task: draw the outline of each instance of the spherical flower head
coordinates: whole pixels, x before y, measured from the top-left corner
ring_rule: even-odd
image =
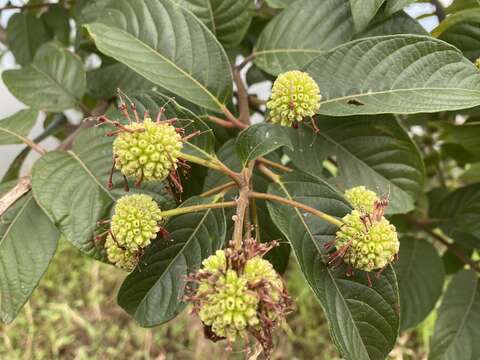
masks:
[[[375,202],[379,200],[375,192],[372,191],[365,188],[365,186],[357,186],[346,191],[344,195],[347,200],[351,204],[354,209],[366,214],[373,214]]]
[[[209,326],[216,336],[226,338],[232,342],[238,337],[244,337],[247,331],[247,327],[256,328],[260,326],[259,312],[260,295],[254,291],[261,281],[263,289],[276,294],[271,296],[272,301],[280,301],[280,295],[283,288],[283,283],[269,262],[257,256],[246,261],[244,271],[240,274],[232,269],[227,269],[226,253],[221,249],[202,262],[203,266],[199,273],[200,280],[195,298],[199,300],[198,314],[204,325]],[[266,313],[272,322],[276,319],[277,313]]]
[[[266,107],[270,110],[269,118],[272,123],[290,127],[295,122],[300,122],[306,117],[314,116],[320,107],[320,102],[321,98],[319,86],[307,73],[299,71],[290,71],[279,75],[273,85],[271,98]]]
[[[133,270],[137,264],[138,258],[134,252],[129,251],[122,247],[115,241],[111,235],[108,235],[105,242],[105,247],[107,252],[107,256],[109,261],[116,266],[129,272]]]
[[[167,178],[170,172],[177,168],[177,163],[180,156],[183,145],[181,136],[177,132],[173,125],[166,123],[159,123],[153,122],[150,118],[146,118],[143,123],[134,123],[124,126],[130,131],[123,131],[118,135],[113,144],[113,151],[115,158],[115,167],[128,177],[135,177],[140,180],[145,181],[161,181]]]
[[[344,224],[336,234],[336,246],[338,250],[342,255],[344,261],[355,268],[366,271],[370,271],[383,268],[394,260],[395,256],[399,250],[399,241],[395,227],[389,221],[383,217],[377,221],[365,218],[363,214],[357,210],[353,210],[351,213],[346,215],[343,219]]]
[[[161,211],[156,202],[150,196],[143,194],[125,195],[117,201],[111,221],[111,232],[118,244],[130,251],[134,252],[149,245],[152,239],[155,239],[160,229],[159,222],[162,220]]]

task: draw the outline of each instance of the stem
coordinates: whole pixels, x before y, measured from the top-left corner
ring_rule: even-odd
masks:
[[[203,159],[193,155],[182,153],[180,157],[190,162],[209,168],[220,171],[222,170],[221,166],[216,161]]]
[[[460,250],[456,249],[444,236],[430,228],[423,222],[412,218],[410,218],[411,223],[412,223],[419,229],[431,236],[435,240],[445,246],[449,252],[450,252],[454,255],[465,264],[469,265],[473,270],[480,273],[480,268],[479,264],[471,259],[464,253]]]
[[[264,165],[262,164],[258,164],[257,166],[258,170],[271,180],[276,183],[280,183],[280,176],[276,174],[269,169]]]
[[[218,193],[223,192],[230,189],[231,188],[236,187],[236,183],[233,181],[229,181],[231,182],[226,183],[211,189],[201,194],[200,193],[200,197],[207,197]]]
[[[239,250],[242,248],[243,240],[243,225],[245,218],[246,211],[249,203],[249,192],[248,187],[240,190],[240,195],[236,203],[237,207],[236,214],[234,218],[235,223],[234,228],[233,238],[235,249]]]
[[[25,144],[27,145],[41,155],[43,155],[47,153],[47,152],[43,147],[38,144],[37,144],[28,138],[18,134],[8,129],[1,127],[0,128],[0,132],[2,131],[17,138]]]
[[[208,115],[207,118],[210,121],[220,126],[227,128],[232,128],[236,127],[234,123],[224,120],[214,116]]]
[[[28,176],[24,176],[26,177],[21,178],[17,184],[10,190],[0,198],[0,216],[2,216],[5,211],[11,206],[20,198],[25,194],[31,189],[31,178]]]
[[[287,172],[293,172],[293,169],[290,168],[281,164],[275,162],[262,157],[261,157],[257,159],[258,162],[271,167],[274,168]]]
[[[244,129],[248,127],[248,125],[238,120],[229,110],[226,106],[223,106],[222,109],[228,120],[232,122],[235,126],[241,129]]]
[[[241,77],[240,70],[239,68],[235,68],[233,72],[233,78],[237,88],[238,98],[239,117],[238,120],[242,123],[249,125],[250,123],[250,114],[249,101],[248,92],[244,83]]]
[[[250,195],[251,197],[264,200],[273,201],[287,205],[303,210],[312,214],[336,226],[341,227],[343,224],[343,222],[332,216],[311,207],[292,200],[271,194],[261,193],[255,192],[251,192]]]
[[[445,19],[446,16],[444,7],[443,6],[439,0],[432,0],[430,1],[435,7],[435,14],[438,18],[439,22],[440,22]]]
[[[212,209],[235,207],[238,203],[234,201],[228,201],[230,202],[225,202],[199,205],[189,206],[177,208],[170,210],[160,212],[162,217],[170,217],[188,213],[190,213]]]

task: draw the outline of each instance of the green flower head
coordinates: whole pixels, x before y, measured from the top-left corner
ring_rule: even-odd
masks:
[[[346,199],[347,199],[354,209],[359,211],[362,213],[372,214],[374,209],[375,202],[379,200],[375,192],[369,190],[364,186],[357,186],[346,191],[344,195]]]

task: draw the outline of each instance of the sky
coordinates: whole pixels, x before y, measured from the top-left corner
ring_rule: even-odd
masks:
[[[27,107],[17,100],[8,90],[0,77],[0,119],[7,117]],[[24,147],[24,145],[7,145],[5,146],[0,146],[0,179],[2,178],[12,160]],[[406,9],[409,14],[414,17],[424,13],[433,8],[431,4],[413,4]],[[0,62],[0,75],[2,71],[16,67],[14,59],[11,54],[5,54]],[[252,91],[258,94],[260,98],[267,98],[269,92],[270,84],[260,84],[255,86]],[[436,17],[429,17],[420,21],[425,28],[430,32],[438,23]],[[22,174],[26,174],[37,157],[39,156],[32,151],[22,169]],[[44,115],[40,113],[37,122],[30,135],[31,139],[41,132]],[[9,10],[1,12],[0,19],[0,24],[5,27],[9,18],[16,10]],[[52,149],[56,147],[58,142],[55,138],[49,137],[40,144],[47,149]],[[16,5],[22,5],[23,1],[19,0],[13,0],[12,3]],[[0,8],[6,5],[7,0],[0,0]],[[447,6],[454,0],[441,0]]]

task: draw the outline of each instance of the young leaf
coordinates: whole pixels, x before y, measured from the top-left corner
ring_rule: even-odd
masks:
[[[402,113],[406,114],[452,110],[472,107],[480,104],[480,74],[474,65],[464,57],[456,48],[441,41],[426,36],[406,35],[396,35],[368,38],[354,41],[336,48],[319,56],[308,65],[306,69],[319,84],[322,94],[322,105],[318,113],[335,116],[343,116],[360,114]]]
[[[11,144],[19,144],[23,142],[22,138],[24,138],[28,136],[36,121],[37,120],[38,112],[33,110],[21,110],[13,115],[4,119],[0,120],[0,145]]]
[[[400,330],[402,331],[415,326],[422,322],[434,308],[438,300],[442,293],[445,277],[445,273],[443,263],[436,249],[429,243],[423,239],[419,239],[405,236],[401,238],[401,243],[398,262],[394,266],[397,277],[400,295]]]
[[[408,212],[413,209],[416,197],[422,192],[425,173],[423,162],[419,151],[406,132],[392,116],[384,116],[380,117],[361,117],[343,118],[341,122],[334,118],[320,117],[317,122],[321,132],[315,133],[304,126],[298,133],[291,129],[295,152],[286,151],[297,167],[313,175],[320,176],[323,169],[322,162],[328,155],[335,155],[338,163],[339,177],[333,180],[341,189],[345,190],[354,186],[364,185],[382,195],[388,195],[390,204],[387,210],[389,214]]]
[[[245,36],[251,22],[253,15],[252,2],[249,0],[173,0],[193,12],[212,32],[223,45],[227,47],[232,47],[238,45]]]
[[[356,31],[359,32],[364,30],[375,16],[377,12],[382,5],[386,0],[350,0],[351,10]]]
[[[12,15],[8,22],[6,30],[9,48],[14,55],[17,63],[23,66],[28,65],[34,58],[37,51],[43,44],[49,40],[46,30],[42,21],[33,14],[24,12],[20,12]]]
[[[0,224],[0,317],[2,322],[9,323],[14,319],[31,295],[47,268],[55,252],[60,234],[29,193],[20,199],[2,215]]]
[[[199,269],[203,260],[222,247],[226,236],[226,219],[222,209],[214,210],[210,209],[202,212],[191,213],[171,218],[165,227],[169,234],[168,238],[159,238],[148,247],[136,270],[126,278],[118,294],[118,302],[141,326],[150,327],[169,321],[181,312],[185,306],[182,298],[184,294],[186,276]],[[186,206],[216,202],[215,198],[191,198],[182,205]]]
[[[189,11],[169,0],[156,0],[134,1],[120,0],[108,4],[100,17],[96,21],[103,22],[85,25],[99,50],[103,53],[123,63],[150,81],[196,104],[212,110],[221,110],[230,98],[232,90],[232,77],[229,62],[224,50],[205,25]]]
[[[2,76],[5,83],[14,96],[26,104],[36,109],[54,112],[60,112],[70,108],[74,108],[78,106],[86,88],[86,77],[81,60],[75,55],[66,49],[60,47],[53,43],[49,43],[42,46],[36,54],[33,63],[24,68],[17,70],[10,70],[3,72]]]
[[[392,267],[388,267],[377,280],[375,277],[370,288],[364,273],[356,270],[354,276],[347,277],[345,266],[333,269],[326,264],[327,258],[324,245],[335,238],[337,227],[318,218],[291,207],[269,202],[268,207],[273,220],[289,241],[305,278],[323,307],[332,332],[332,336],[342,355],[348,360],[376,360],[384,359],[393,347],[398,334],[399,318],[399,298],[396,278]],[[279,196],[290,198],[339,218],[351,211],[350,206],[342,196],[325,182],[308,175],[297,172],[283,176],[279,184],[269,186],[269,193]]]
[[[105,259],[105,254],[102,244],[94,241],[94,234],[99,232],[96,222],[110,218],[111,208],[117,198],[124,195],[122,177],[116,174],[113,191],[109,191],[106,187],[108,175],[112,165],[112,137],[104,137],[104,130],[97,128],[92,128],[84,131],[78,136],[72,150],[67,152],[54,151],[49,153],[38,160],[35,164],[32,171],[32,178],[33,192],[36,199],[65,237],[83,252],[97,259]],[[156,183],[148,186],[144,185],[144,191],[155,198],[163,210],[172,206],[172,197],[165,192],[163,183]],[[135,188],[131,186],[131,193]]]
[[[249,127],[242,131],[237,138],[235,143],[237,154],[245,167],[249,162],[269,153],[281,147],[286,146],[292,150],[293,150],[293,144],[288,134],[282,126],[275,125],[267,123],[261,123]]]
[[[438,316],[430,348],[429,360],[463,360],[478,359],[480,356],[480,344],[478,340],[480,337],[480,328],[478,325],[480,322],[480,281],[476,273],[470,270],[463,270],[455,275],[451,281],[438,312]]]

